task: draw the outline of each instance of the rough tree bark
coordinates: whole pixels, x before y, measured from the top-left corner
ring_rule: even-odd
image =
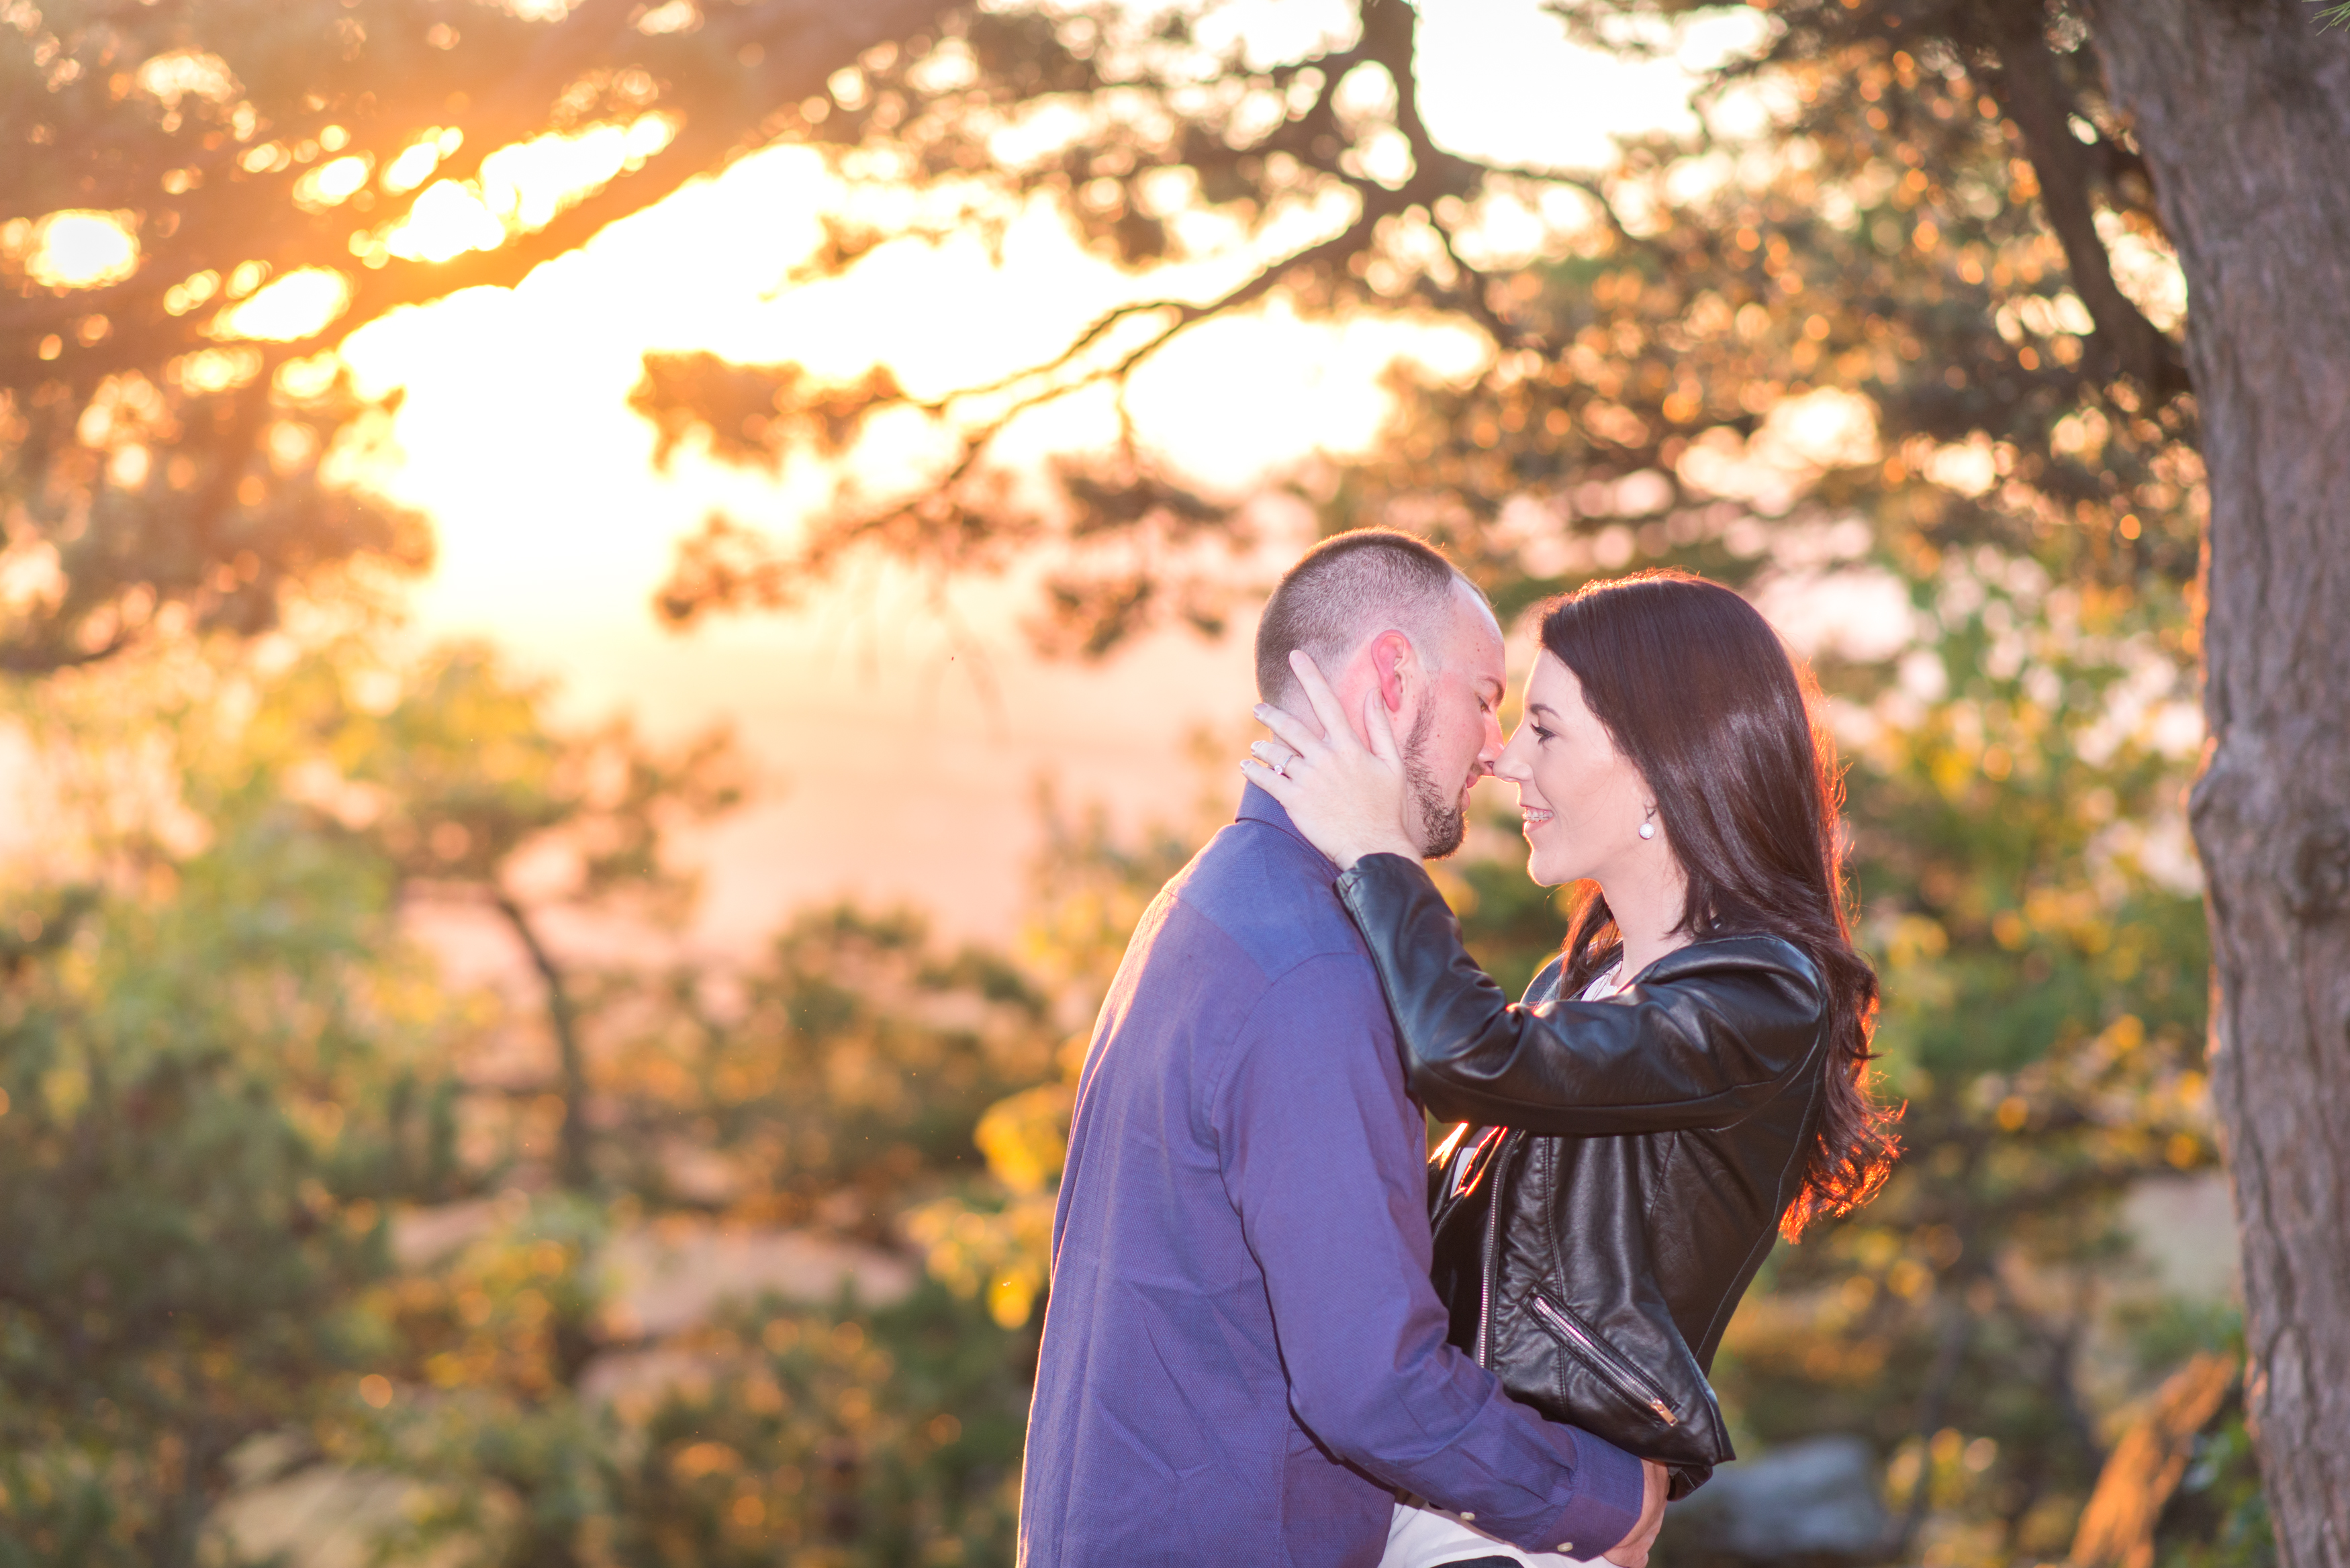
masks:
[[[2097,0],[2092,31],[2116,101],[2131,117],[2189,286],[2189,356],[2210,479],[2204,697],[2212,742],[2189,809],[2208,881],[2216,969],[2211,1055],[2241,1228],[2251,1366],[2247,1390],[2284,1568],[2350,1568],[2350,36],[2320,32],[2303,0]]]

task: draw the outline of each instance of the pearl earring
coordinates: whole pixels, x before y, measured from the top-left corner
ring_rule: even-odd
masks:
[[[1653,840],[1657,831],[1654,820],[1655,808],[1652,805],[1648,809],[1647,816],[1638,829],[1638,836],[1645,840]]]

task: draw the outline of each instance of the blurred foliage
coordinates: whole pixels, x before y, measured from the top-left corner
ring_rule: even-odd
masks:
[[[615,1562],[665,1565],[766,1563],[789,1552],[792,1562],[844,1565],[1011,1561],[1019,1462],[1034,1354],[1033,1337],[987,1322],[942,1288],[929,1284],[900,1304],[861,1313],[846,1302],[835,1312],[773,1315],[702,1348],[714,1371],[708,1393],[691,1392],[663,1406],[646,1425],[642,1457],[617,1475]]]
[[[727,811],[744,795],[749,773],[727,732],[715,730],[669,753],[645,744],[624,720],[577,735],[550,733],[541,720],[548,689],[508,675],[484,646],[458,645],[437,650],[400,679],[384,670],[341,669],[331,647],[303,659],[274,681],[261,721],[310,749],[287,784],[328,827],[339,827],[363,845],[405,898],[474,903],[501,919],[520,943],[546,994],[546,1015],[558,1062],[560,1179],[574,1189],[594,1185],[589,1111],[577,997],[542,931],[550,910],[614,912],[673,928],[691,906],[695,881],[661,859],[661,835]]]
[[[1787,5],[1712,82],[1698,135],[1627,141],[1531,257],[1473,255],[1477,209],[1542,182],[1450,159],[1416,125],[1403,8],[1364,4],[1359,35],[1280,66],[1212,63],[1178,29],[1146,35],[1111,11],[1056,19],[1049,43],[1120,84],[1093,95],[1095,119],[1047,162],[987,173],[1020,195],[1063,182],[1087,210],[1137,212],[1153,170],[1191,173],[1164,227],[1232,239],[1267,212],[1326,197],[1352,227],[1248,279],[1331,313],[1438,308],[1475,325],[1492,345],[1483,369],[1457,383],[1400,367],[1391,422],[1369,453],[1300,476],[1326,531],[1378,519],[1450,547],[1509,614],[1596,574],[1672,562],[1750,587],[1770,609],[1819,628],[1814,652],[1848,750],[1857,912],[1889,998],[1878,1036],[1887,1093],[1909,1102],[1903,1174],[1872,1210],[1778,1257],[1727,1343],[1717,1382],[1752,1441],[1858,1429],[1885,1454],[1902,1551],[1952,1563],[2061,1553],[2135,1379],[2120,1304],[2157,1290],[2118,1223],[2124,1194],[2216,1163],[2202,1068],[2207,940],[2178,801],[2200,735],[2190,697],[2200,469],[2170,340],[2181,303],[2135,157],[2097,93],[2076,20],[2023,26],[1989,8]],[[1005,508],[987,483],[986,446],[1024,398],[1125,375],[1156,342],[1228,302],[1137,309],[1024,382],[925,406],[965,436],[958,463],[899,504],[855,495],[789,552],[726,524],[683,557],[673,607],[789,601],[848,551],[875,547],[947,573],[1044,554],[1053,605],[1116,617],[1055,635],[1096,653],[1199,587],[1201,539],[1251,543],[1226,507],[1150,499],[1187,493],[1130,441],[1084,474],[1126,476],[1133,506],[1071,502],[1064,517]],[[849,414],[902,402],[894,387],[824,388],[820,442],[803,372],[708,362],[689,377],[650,363],[639,400],[673,444],[720,379],[743,409],[713,456],[767,464],[850,449]],[[1005,1137],[995,1203],[931,1217],[942,1276],[1017,1297],[1042,1261],[1018,1255],[1050,1193],[1026,1133]],[[1520,982],[1557,939],[1555,901],[1502,864],[1468,861],[1447,874],[1480,951]],[[1583,36],[1669,48],[1678,5],[1558,5]],[[892,144],[951,145],[969,104],[907,94]],[[1050,1088],[1003,1107],[1006,1121],[1045,1130],[1066,1102]],[[1179,243],[1128,244],[1078,214],[1078,231],[1138,266]],[[1387,80],[1335,119],[1337,83],[1374,63]],[[2076,120],[2055,147],[2039,134],[2050,103]]]
[[[1389,423],[1365,455],[1326,459],[1294,477],[1324,533],[1376,520],[1413,529],[1450,549],[1509,616],[1596,575],[1672,563],[1739,585],[1806,637],[1848,755],[1856,912],[1888,997],[1878,1038],[1886,1092],[1909,1103],[1902,1174],[1872,1209],[1776,1258],[1725,1345],[1718,1384],[1751,1440],[1857,1429],[1886,1455],[1901,1552],[1951,1564],[2061,1553],[2138,1370],[2124,1304],[2158,1290],[2118,1223],[2123,1195],[2216,1164],[2202,1065],[2207,941],[2178,800],[2201,735],[2191,691],[2202,479],[2175,333],[2185,306],[2142,163],[2098,86],[2084,16],[2066,7],[1781,0],[1701,83],[1694,133],[1629,138],[1600,171],[1504,170],[1454,156],[1419,120],[1409,8],[1360,0],[1347,29],[1279,60],[1206,49],[1213,7],[1177,21],[1106,5],[1029,19],[1028,67],[951,77],[907,59],[867,85],[898,107],[863,132],[867,152],[927,170],[972,215],[1049,193],[1084,240],[1130,268],[1211,252],[1244,264],[1225,295],[1127,306],[1006,379],[915,405],[959,439],[951,463],[892,498],[846,488],[787,547],[722,519],[681,556],[670,610],[791,602],[857,551],[879,551],[944,575],[1043,562],[1045,645],[1097,654],[1183,606],[1253,591],[1214,547],[1255,543],[1233,504],[1195,494],[1128,429],[1109,452],[1066,459],[1056,501],[1010,486],[987,454],[1024,406],[1125,378],[1172,336],[1276,289],[1296,309],[1449,319],[1484,337],[1482,366],[1457,380],[1399,363]],[[854,458],[858,419],[910,402],[895,383],[817,384],[801,367],[650,361],[637,400],[673,449],[702,425],[716,461],[767,466]],[[1557,938],[1555,900],[1518,880],[1505,856],[1446,871],[1478,950],[1520,983]],[[939,1220],[948,1279],[1029,1279],[1009,1252],[1045,1199],[1022,1138],[998,1172],[1001,1210]],[[1557,0],[1569,36],[1621,51],[1671,54],[1706,8],[1670,0]],[[1065,133],[1017,165],[941,155],[1022,116],[1040,74],[1060,82]],[[1276,215],[1319,237],[1297,250],[1250,250]],[[1482,238],[1503,217],[1540,237],[1503,253]],[[811,265],[848,267],[887,236],[870,235]],[[1049,1127],[1050,1093],[1007,1107]]]
[[[793,281],[848,269],[891,240],[993,234],[1040,201],[1120,267],[1223,257],[1223,293],[1137,300],[993,383],[915,399],[882,366],[839,380],[701,353],[649,357],[636,398],[666,461],[823,466],[842,486],[789,543],[714,518],[662,592],[666,614],[793,601],[868,551],[951,576],[1043,562],[1038,642],[1092,659],[1170,621],[1214,633],[1252,597],[1257,514],[1176,473],[1135,429],[1025,484],[993,443],[1028,407],[1126,378],[1180,332],[1277,296],[1312,317],[1403,316],[1477,334],[1486,355],[1459,380],[1400,364],[1379,441],[1284,480],[1324,530],[1385,520],[1442,543],[1510,614],[1593,576],[1670,561],[1731,581],[1805,626],[1847,754],[1857,916],[1887,992],[1878,1042],[1910,1153],[1877,1205],[1775,1255],[1727,1340],[1716,1379],[1744,1441],[1857,1430],[1884,1456],[1903,1556],[1941,1568],[2060,1555],[2129,1397],[2230,1324],[2166,1300],[2119,1221],[2123,1197],[2214,1163],[2201,1064],[2206,950],[2177,799],[2200,737],[2189,701],[2201,478],[2171,338],[2183,306],[2142,167],[2089,69],[2085,15],[2067,4],[1779,0],[1704,87],[1696,132],[1628,140],[1596,171],[1505,169],[1447,151],[1419,117],[1412,9],[1362,0],[1286,58],[1217,43],[1225,8],[804,1],[488,8],[429,0],[146,11],[18,1],[0,14],[0,140],[43,151],[0,164],[0,666],[42,671],[163,646],[15,691],[11,712],[47,791],[0,915],[0,1563],[179,1563],[232,1547],[208,1522],[225,1499],[330,1469],[411,1485],[388,1547],[488,1564],[1002,1562],[1075,1045],[1143,904],[1223,811],[1132,844],[1050,802],[1032,923],[1007,950],[943,949],[911,911],[806,910],[749,959],[712,959],[681,935],[693,886],[669,847],[755,784],[729,744],[551,723],[547,691],[475,648],[406,653],[360,635],[192,645],[182,628],[259,632],[349,560],[421,566],[421,525],[355,489],[384,430],[328,350],[387,309],[523,274],[741,151],[778,138],[826,144],[844,179],[920,188],[922,217],[902,234],[833,219]],[[784,1227],[921,1256],[938,1282],[888,1307],[774,1302],[654,1332],[624,1311],[613,1261],[626,1239]],[[2240,1409],[2206,1432],[2157,1539],[2164,1568],[2260,1568],[2269,1549]],[[1479,952],[1514,986],[1557,940],[1557,906],[1484,831],[1445,879]],[[1557,0],[1562,26],[1617,51],[1670,52],[1704,10],[1678,0]],[[852,483],[868,418],[910,408],[948,435],[942,464],[890,495]],[[457,992],[411,934],[435,919],[518,949],[516,986]],[[583,173],[558,190],[520,173],[533,148]]]
[[[394,1557],[500,1564],[745,1561],[787,1551],[818,1563],[1003,1562],[1055,1186],[1087,1017],[1144,903],[1222,813],[1129,841],[1046,797],[1033,916],[1014,952],[941,950],[914,914],[812,909],[736,963],[661,947],[671,832],[739,789],[740,768],[624,766],[614,729],[550,725],[546,691],[472,649],[424,651],[350,636],[182,650],[58,677],[18,694],[13,722],[46,763],[9,948],[0,1191],[16,1237],[0,1298],[0,1417],[10,1434],[0,1544],[26,1563],[147,1563],[231,1545],[214,1513],[309,1473],[397,1479],[408,1501],[372,1527]],[[2148,1174],[2205,1168],[2212,1158],[2197,1062],[2202,957],[2171,801],[2186,747],[2159,644],[2082,611],[2062,586],[1981,555],[1952,558],[1915,606],[1922,628],[1898,673],[1842,667],[1846,729],[1863,927],[1889,981],[1880,1039],[1889,1089],[1909,1100],[1909,1161],[1877,1206],[1776,1258],[1726,1345],[1716,1380],[1747,1441],[1859,1429],[1886,1454],[1896,1510],[1916,1503],[1917,1551],[1949,1563],[2060,1551],[2124,1400],[2182,1355],[2232,1333],[2225,1318],[2166,1304],[2129,1257],[2116,1203]],[[653,945],[599,961],[582,927],[549,926],[575,993],[583,1097],[567,1102],[542,986],[525,967],[507,992],[453,992],[396,920],[450,917],[431,844],[452,803],[563,799],[604,806],[510,808],[517,828],[473,875],[528,863],[539,895],[577,893],[599,847],[637,846],[598,887]],[[646,1322],[628,1302],[624,1242],[777,1228],[920,1256],[936,1280],[895,1304],[765,1303]],[[2237,1415],[2205,1435],[2159,1539],[2180,1563],[2258,1565],[2266,1540]],[[1555,901],[1492,847],[1445,869],[1476,946],[1515,981],[1556,941]],[[565,1180],[561,1132],[574,1102],[593,1131],[585,1180]],[[598,812],[633,799],[650,826],[615,836]]]
[[[250,634],[273,623],[287,588],[314,592],[348,561],[412,572],[431,555],[422,523],[357,488],[382,438],[384,409],[359,399],[333,351],[350,333],[394,310],[478,286],[506,286],[747,150],[807,130],[797,108],[874,45],[925,49],[943,0],[745,0],[640,8],[629,0],[488,7],[446,0],[306,0],[290,6],[121,7],[82,0],[14,0],[0,17],[0,669],[31,672],[105,657],[147,635],[211,626]]]
[[[1200,322],[1279,296],[1310,316],[1382,314],[1458,325],[1491,346],[1465,384],[1399,369],[1400,408],[1375,458],[1299,478],[1333,520],[1382,515],[1444,539],[1513,607],[1602,566],[1667,557],[1722,576],[1751,576],[1762,547],[1752,517],[1874,498],[1875,548],[1921,573],[1931,552],[1981,543],[2033,555],[2065,581],[2158,587],[2170,622],[2197,561],[2199,476],[2175,332],[2184,306],[2142,165],[2096,85],[2084,19],[2068,7],[1792,0],[1773,6],[1700,84],[1697,133],[1628,139],[1607,169],[1509,168],[1459,156],[1434,140],[1418,110],[1414,12],[1400,0],[1357,0],[1326,36],[1272,59],[1234,42],[1223,6],[994,11],[858,78],[854,114],[827,120],[851,173],[921,185],[947,214],[897,231],[840,229],[803,268],[811,276],[854,266],[880,244],[993,225],[1047,200],[1095,251],[1128,268],[1214,256],[1241,281],[1209,297],[1139,297],[993,381],[914,398],[881,369],[830,382],[797,364],[733,365],[708,354],[650,356],[633,403],[658,426],[665,457],[698,432],[711,458],[774,470],[795,459],[836,474],[835,504],[778,540],[723,516],[685,546],[661,603],[670,616],[795,601],[867,552],[949,576],[1042,561],[1041,644],[1094,657],[1170,617],[1212,629],[1253,588],[1227,553],[1254,543],[1250,509],[1185,483],[1128,423],[1111,449],[1062,458],[1046,495],[990,458],[996,437],[1031,406],[1128,379],[1161,347]],[[1551,7],[1571,36],[1622,52],[1671,54],[1689,22],[1721,13],[1680,0],[1562,0]],[[852,458],[867,419],[910,409],[939,427],[949,456],[891,495],[870,493]]]
[[[936,1284],[923,1283],[901,1302],[861,1306],[851,1293],[818,1305],[767,1299],[752,1311],[738,1307],[668,1338],[659,1349],[623,1352],[623,1383],[608,1397],[503,1402],[494,1377],[472,1376],[438,1399],[402,1410],[360,1455],[417,1480],[405,1518],[381,1538],[390,1559],[507,1564],[577,1562],[682,1568],[688,1564],[791,1561],[836,1565],[1010,1561],[1017,1469],[1035,1353],[1034,1333],[1010,1332]]]
[[[2158,1568],[2272,1568],[2277,1556],[2256,1459],[2238,1393],[2214,1426],[2198,1438],[2190,1462],[2160,1520],[2156,1538]]]
[[[15,932],[24,940],[0,988],[0,1188],[9,1241],[0,1272],[0,1561],[105,1563],[188,1561],[211,1505],[232,1483],[232,1453],[255,1435],[329,1425],[344,1412],[374,1336],[358,1301],[390,1268],[385,1221],[392,1203],[437,1200],[463,1190],[447,1044],[469,1021],[393,932],[390,886],[380,867],[317,829],[283,795],[278,770],[293,760],[262,724],[234,737],[214,722],[253,690],[233,673],[181,659],[155,669],[57,681],[14,696],[8,717],[51,798],[26,790],[36,840],[16,855]]]
[[[2080,616],[2065,590],[1991,557],[1947,566],[1925,607],[1939,635],[1906,657],[1912,681],[1940,670],[1949,690],[1929,703],[1896,683],[1866,711],[1847,782],[1863,926],[1885,986],[1877,1038],[1886,1093],[1907,1103],[1904,1163],[1880,1200],[1811,1244],[1778,1254],[1766,1284],[1731,1331],[1716,1379],[1749,1429],[1767,1442],[1822,1428],[1866,1431],[1892,1458],[1894,1501],[1912,1532],[1933,1528],[1968,1560],[2059,1552],[2106,1449],[2100,1417],[2131,1384],[2097,1346],[2115,1301],[2144,1291],[2117,1224],[2116,1200],[2146,1179],[2217,1164],[2203,1072],[2206,938],[2178,804],[2197,730],[2178,710],[2184,677],[2142,636]],[[1928,1483],[1952,1441],[1963,1450],[1962,1487]],[[1991,657],[1991,626],[2023,643],[2011,659]],[[1970,1515],[1997,1521],[1990,1534],[1964,1529]]]
[[[618,725],[571,731],[548,723],[546,687],[516,678],[475,647],[410,651],[381,637],[338,634],[145,652],[18,691],[7,717],[36,770],[26,788],[33,837],[16,853],[0,1025],[0,1192],[13,1242],[0,1274],[0,1562],[178,1563],[234,1551],[219,1510],[308,1475],[398,1478],[411,1501],[380,1529],[439,1561],[673,1563],[801,1542],[825,1562],[883,1563],[962,1540],[979,1561],[1003,1558],[1034,1335],[926,1285],[899,1304],[672,1309],[649,1325],[630,1303],[627,1246],[811,1232],[884,1258],[902,1211],[978,1175],[972,1132],[985,1107],[1047,1069],[1064,1027],[1035,971],[981,949],[941,950],[916,914],[812,909],[741,962],[712,958],[676,940],[681,876],[666,838],[738,799],[743,772],[732,749],[710,738],[666,752]],[[504,900],[548,928],[500,919],[517,958],[511,988],[453,991],[431,956],[435,924]],[[758,1513],[709,1480],[723,1432],[773,1487]],[[613,961],[548,911],[619,920],[635,944]],[[570,1051],[556,1038],[548,968],[568,985]],[[711,1377],[723,1357],[749,1355],[765,1370]],[[806,1289],[834,1289],[821,1252]]]
[[[910,1212],[905,1220],[909,1237],[927,1250],[929,1270],[961,1297],[983,1297],[992,1316],[1007,1328],[1025,1324],[1048,1285],[1055,1204],[1075,1103],[1075,1068],[1061,1082],[1032,1087],[994,1105],[983,1116],[973,1136],[1000,1189],[993,1203],[960,1195],[938,1199]],[[1074,1060],[1082,1065],[1082,1040]]]

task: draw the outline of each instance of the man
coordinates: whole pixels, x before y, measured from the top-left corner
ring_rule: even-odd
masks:
[[[1026,1568],[1135,1568],[1143,1564],[1367,1568],[1379,1561],[1397,1490],[1418,1494],[1523,1548],[1642,1564],[1662,1506],[1662,1474],[1587,1433],[1544,1422],[1446,1342],[1446,1315],[1430,1283],[1422,1116],[1405,1093],[1390,1018],[1365,946],[1331,890],[1336,868],[1296,834],[1280,805],[1252,785],[1237,816],[1162,891],[1140,921],[1099,1018],[1080,1085],[1055,1225],[1054,1271],[1024,1471],[1020,1557]],[[1504,644],[1490,607],[1439,553],[1404,535],[1367,529],[1326,540],[1286,575],[1266,608],[1255,647],[1262,699],[1303,711],[1287,656],[1302,647],[1354,713],[1375,687],[1406,743],[1419,842],[1431,855],[1459,846],[1467,792],[1499,755]]]

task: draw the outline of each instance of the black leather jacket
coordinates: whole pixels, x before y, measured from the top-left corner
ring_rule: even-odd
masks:
[[[1789,942],[1762,934],[1697,940],[1648,967],[1620,993],[1599,1002],[1558,1001],[1559,962],[1538,974],[1523,1005],[1513,1005],[1463,949],[1457,923],[1422,867],[1399,856],[1373,855],[1341,875],[1336,890],[1364,934],[1390,1002],[1410,1090],[1438,1118],[1466,1123],[1430,1161],[1437,1289],[1451,1309],[1452,1341],[1496,1373],[1513,1397],[1673,1469],[1672,1496],[1683,1496],[1734,1454],[1706,1374],[1731,1314],[1771,1247],[1780,1220],[1800,1188],[1824,1097],[1827,1037],[1825,991],[1813,963]]]

